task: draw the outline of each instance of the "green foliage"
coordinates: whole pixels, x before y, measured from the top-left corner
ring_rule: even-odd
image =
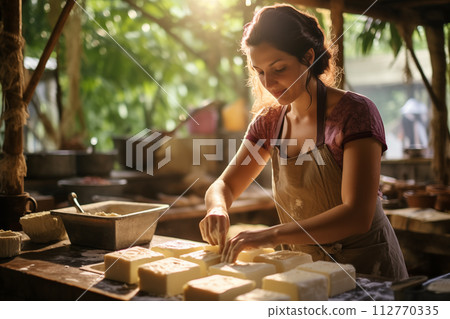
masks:
[[[210,2],[201,0],[179,1],[174,0],[156,1],[135,1],[142,11],[121,0],[86,0],[83,5],[82,30],[83,47],[80,86],[82,105],[88,132],[87,141],[91,135],[99,138],[99,147],[112,148],[111,136],[133,134],[145,128],[169,130],[175,126],[180,118],[187,116],[188,110],[203,105],[205,100],[222,100],[228,104],[241,96],[246,77],[238,48],[243,23],[244,11],[252,10],[239,0]],[[26,55],[39,58],[51,32],[48,16],[50,5],[48,1],[40,0],[24,1],[24,36],[27,42]],[[64,67],[60,67],[62,91],[66,94],[68,82]],[[59,47],[59,63],[64,66],[64,42],[62,38]]]
[[[99,148],[111,148],[113,135],[131,135],[145,128],[164,130],[171,130],[180,119],[186,117],[188,110],[203,105],[205,100],[219,100],[230,103],[240,97],[247,98],[245,63],[239,51],[239,44],[243,25],[251,18],[253,11],[263,5],[274,3],[270,1],[253,0],[251,6],[246,6],[243,0],[85,0],[76,2],[83,6],[82,27],[83,51],[82,55],[80,91],[84,116],[87,127],[86,143],[91,135],[99,138]],[[345,46],[347,56],[376,51],[387,51],[392,49],[396,56],[403,44],[394,26],[382,21],[345,14]],[[26,55],[39,58],[52,30],[49,20],[50,0],[23,0],[23,34],[26,40]],[[60,82],[62,87],[64,107],[70,107],[67,103],[68,80],[65,71],[64,38],[58,44],[60,71]],[[325,31],[329,31],[329,17],[323,10],[307,9],[314,14]],[[419,27],[414,37],[416,43],[423,45],[422,31]],[[131,6],[130,1],[139,7]]]

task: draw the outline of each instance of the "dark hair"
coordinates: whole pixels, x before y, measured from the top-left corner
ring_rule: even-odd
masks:
[[[306,13],[300,11],[289,5],[275,5],[265,7],[256,12],[251,22],[245,24],[241,45],[241,50],[248,56],[249,47],[258,45],[265,42],[273,46],[279,50],[286,52],[296,57],[304,65],[310,66],[308,60],[304,56],[311,47],[314,51],[315,57],[307,76],[307,84],[312,76],[321,77],[324,82],[330,85],[335,83],[335,63],[334,58],[335,52],[327,45],[323,31],[316,18]]]

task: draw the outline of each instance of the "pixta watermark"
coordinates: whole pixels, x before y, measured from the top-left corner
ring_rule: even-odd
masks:
[[[154,175],[156,169],[160,169],[171,161],[171,148],[170,141],[172,137],[163,134],[159,132],[153,132],[149,129],[145,129],[126,140],[126,166],[142,172],[146,171],[147,174]],[[248,156],[239,164],[244,166],[248,165],[253,159],[259,165],[264,165],[267,163],[260,154],[260,150],[266,143],[267,139],[260,139],[256,144],[246,139],[241,140],[233,139],[226,139],[194,138],[192,141],[192,166],[200,166],[202,158],[208,161],[221,161],[225,160],[226,153],[229,165],[237,165],[235,156],[240,143],[248,152]],[[301,148],[299,155],[294,158],[286,158],[288,146],[297,146],[297,139],[270,139],[269,142],[270,147],[278,147],[281,155],[280,161],[280,165],[286,165],[294,160],[296,165],[302,165],[306,162],[310,161],[314,161],[319,165],[326,165],[313,139],[306,139]],[[202,147],[214,146],[215,151],[207,154],[202,151]],[[159,154],[161,150],[165,151],[163,155]]]

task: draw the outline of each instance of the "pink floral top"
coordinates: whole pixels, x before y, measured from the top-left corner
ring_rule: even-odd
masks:
[[[366,97],[352,92],[347,91],[325,120],[325,142],[337,163],[342,169],[343,159],[343,152],[345,143],[353,140],[370,137],[377,139],[382,145],[382,152],[387,150],[384,127],[382,120],[377,108],[373,102]],[[270,107],[267,112],[262,115],[257,115],[250,125],[245,138],[255,143],[264,141],[262,147],[268,150],[272,147],[270,143],[270,139],[277,139],[288,106]]]

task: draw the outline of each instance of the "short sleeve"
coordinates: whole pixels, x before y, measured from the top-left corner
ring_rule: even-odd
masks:
[[[330,132],[333,137],[333,144],[340,147],[342,151],[346,143],[357,139],[373,137],[381,143],[383,152],[387,150],[384,127],[380,114],[375,104],[369,98],[353,93],[347,93],[347,94],[332,113],[331,119],[333,129],[330,129],[335,133]]]
[[[272,107],[257,115],[254,119],[250,124],[246,133],[245,138],[250,141],[261,146],[266,150],[270,150],[271,146],[271,139],[276,139],[276,132],[282,110],[281,107]]]
[[[355,94],[354,100],[355,104],[345,122],[343,128],[344,137],[343,140],[343,145],[350,141],[362,138],[372,137],[378,140],[382,146],[382,152],[385,152],[387,149],[384,126],[379,112],[375,104],[368,98]]]

